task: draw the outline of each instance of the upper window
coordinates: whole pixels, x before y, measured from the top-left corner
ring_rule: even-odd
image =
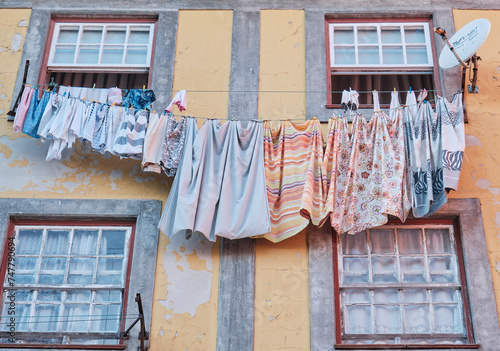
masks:
[[[54,19],[49,34],[49,44],[46,49],[46,56],[45,63],[42,69],[42,79],[46,84],[52,80],[56,83],[66,85],[92,87],[105,88],[116,86],[123,88],[141,88],[148,85],[150,69],[152,64],[155,28],[155,21],[151,20],[140,21],[112,20],[92,20],[84,21],[61,19]]]
[[[440,224],[406,225],[390,225],[364,231],[355,235],[343,235],[337,244],[338,256],[338,287],[340,295],[338,333],[343,344],[467,344],[472,342],[472,330],[469,322],[467,300],[464,278],[460,273],[463,269],[463,260],[458,244],[459,237],[453,221]]]
[[[327,57],[329,70],[328,83],[328,107],[337,107],[340,103],[342,90],[351,88],[360,91],[367,91],[376,90],[380,92],[380,102],[383,107],[388,106],[390,102],[390,92],[395,88],[400,91],[426,89],[430,92],[429,99],[433,99],[433,90],[439,87],[437,77],[437,71],[434,64],[435,60],[434,43],[429,19],[401,20],[341,20],[327,19]],[[373,104],[371,94],[361,94],[359,100],[361,107],[367,107]]]
[[[3,265],[0,277],[4,277],[2,293],[0,339],[4,343],[97,344],[121,344],[120,332],[124,327],[124,319],[127,296],[128,273],[131,261],[130,243],[134,234],[133,224],[117,223],[83,224],[67,222],[63,223],[41,225],[29,223],[16,223],[8,237],[8,249],[5,254],[11,259],[7,265]],[[10,330],[13,325],[15,330],[15,339],[11,339]]]

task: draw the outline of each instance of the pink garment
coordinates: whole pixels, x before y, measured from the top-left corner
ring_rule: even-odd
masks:
[[[143,157],[142,164],[142,171],[147,172],[162,173],[160,162],[162,157],[163,147],[165,140],[166,132],[168,124],[168,118],[166,115],[160,116],[156,113],[151,113],[149,119],[149,123],[144,141]]]
[[[168,106],[165,111],[168,113],[170,113],[174,104],[177,105],[180,111],[186,110],[186,90],[179,90],[181,91],[177,92],[174,98]]]
[[[17,109],[13,125],[14,132],[18,132],[22,130],[31,101],[33,97],[33,94],[35,90],[32,86],[25,86],[20,102]]]

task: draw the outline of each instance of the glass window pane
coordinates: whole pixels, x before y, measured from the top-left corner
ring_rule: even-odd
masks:
[[[96,290],[95,301],[98,302],[120,302],[121,304],[122,298],[122,292],[118,290],[98,290],[97,292]]]
[[[32,326],[32,330],[37,332],[50,331],[57,331],[57,327],[60,305],[44,305],[40,304],[40,305],[35,306],[35,313],[33,319],[34,322]]]
[[[35,278],[38,267],[39,258],[32,257],[28,257],[16,256],[15,263],[17,267],[15,275],[15,280],[16,284],[35,284]],[[8,277],[6,275],[6,282]]]
[[[92,284],[93,277],[95,264],[95,259],[91,258],[71,258],[70,263],[68,278],[68,283],[73,284]]]
[[[356,257],[352,258],[346,257],[343,260],[343,267],[344,283],[364,283],[368,282],[368,259],[365,257]]]
[[[419,303],[428,302],[428,297],[427,290],[423,289],[404,289],[403,292],[403,300],[404,302],[413,303]]]
[[[379,58],[379,48],[377,47],[360,47],[359,46],[358,51],[359,64],[378,64],[380,63]]]
[[[372,254],[390,254],[395,252],[394,247],[394,230],[390,229],[370,229],[370,234],[371,250]]]
[[[358,44],[374,44],[378,43],[378,40],[377,31],[376,27],[361,27],[363,28],[358,28],[357,34]]]
[[[37,301],[42,302],[61,302],[62,300],[62,291],[58,290],[39,290],[37,294]]]
[[[429,307],[426,305],[418,305],[416,306],[404,306],[405,332],[406,333],[418,334],[419,333],[427,333],[431,332],[429,320]]]
[[[353,290],[349,289],[344,292],[346,302],[355,303],[369,303],[370,301],[370,294],[368,290],[359,290],[357,289]]]
[[[424,259],[419,257],[401,257],[400,260],[402,273],[402,277],[403,283],[417,283],[426,282],[426,276],[425,272]]]
[[[407,47],[407,63],[410,64],[425,64],[429,63],[428,60],[426,47]]]
[[[37,255],[40,253],[41,245],[43,230],[33,229],[20,229],[18,235],[17,240],[16,251],[16,255]]]
[[[397,272],[396,263],[396,259],[393,257],[372,257],[372,261],[373,279],[374,283],[396,283],[399,281]]]
[[[450,233],[448,228],[442,228],[438,229],[428,229],[425,231],[426,237],[426,241],[427,249],[428,253],[432,254],[439,253],[452,253],[452,250],[450,237]]]
[[[53,63],[62,64],[72,64],[74,61],[74,59],[76,47],[71,45],[72,46],[56,47],[54,56],[53,61]]]
[[[373,322],[371,314],[371,306],[346,306],[345,323],[345,332],[348,334],[369,334],[373,333]]]
[[[112,305],[95,305],[91,323],[91,331],[96,332],[114,332],[118,331],[119,326],[120,314],[120,304],[114,304]]]
[[[49,255],[67,255],[69,248],[69,238],[70,230],[52,230],[48,229],[47,232],[47,236],[46,241],[44,247],[44,254]]]
[[[455,268],[453,262],[452,257],[430,257],[429,260],[430,277],[430,281],[434,283],[446,283],[457,282],[457,278]]]
[[[124,49],[123,47],[118,47],[104,46],[103,51],[101,63],[104,64],[122,64]]]
[[[8,297],[8,295],[10,295],[14,294],[16,302],[30,302],[33,300],[34,290],[9,290],[6,292]],[[7,298],[4,294],[4,296],[5,302]]]
[[[98,63],[99,55],[99,47],[97,46],[81,46],[80,48],[78,57],[77,62],[79,64],[96,64]]]
[[[423,253],[422,238],[422,231],[419,229],[400,229],[396,232],[398,233],[398,238],[399,252],[403,254],[416,254]]]
[[[353,235],[345,234],[342,235],[342,241],[343,251],[342,249],[344,255],[366,255],[367,253],[366,236],[366,232],[364,231]]]
[[[97,244],[98,230],[74,230],[74,236],[71,253],[74,255],[95,255],[97,250]]]
[[[18,303],[16,302],[15,310],[16,324],[16,331],[28,331],[31,311],[31,305],[27,304]],[[10,327],[8,325],[10,322],[10,315],[6,312],[9,308],[9,302],[3,305],[2,319],[0,317],[0,331],[9,331]]]
[[[424,29],[421,25],[416,27],[405,27],[405,39],[406,43],[425,43],[425,34]]]
[[[43,257],[42,260],[40,272],[39,283],[42,284],[60,284],[64,283],[64,277],[66,268],[67,258],[55,257]]]
[[[62,331],[75,332],[84,332],[88,331],[88,321],[90,312],[89,305],[66,305],[64,311],[63,317],[63,321],[61,327]]]
[[[149,42],[149,29],[145,30],[137,30],[131,29],[129,36],[128,43],[129,44],[148,44]]]
[[[102,233],[100,252],[101,255],[123,255],[125,248],[126,230],[103,230]]]
[[[77,290],[73,291],[68,291],[66,297],[65,302],[90,302],[91,293],[90,291],[80,290]]]
[[[80,42],[83,44],[99,44],[101,43],[102,33],[102,28],[98,29],[96,28],[84,28]]]
[[[354,44],[354,30],[351,28],[334,28],[334,43],[337,44]]]
[[[433,302],[457,302],[457,296],[458,290],[450,289],[434,289],[433,288],[432,293]]]
[[[374,289],[374,302],[377,303],[395,303],[399,302],[399,291],[396,289]]]
[[[403,47],[402,49],[402,46],[389,47],[385,46],[382,48],[383,58],[383,63],[388,65],[389,64],[404,64]]]
[[[334,50],[334,60],[335,64],[351,64],[355,63],[355,52],[354,47],[335,47]]]
[[[399,26],[395,27],[382,27],[381,30],[381,39],[382,43],[400,43],[402,42],[401,37],[401,33],[400,28]]]
[[[125,42],[126,35],[126,31],[125,27],[121,28],[111,28],[107,30],[104,41],[105,44],[124,44]]]
[[[78,38],[79,28],[77,27],[60,27],[59,35],[57,39],[57,43],[70,44],[74,44],[76,43]]]
[[[125,63],[128,64],[146,64],[147,62],[147,54],[148,50],[146,46],[142,46],[138,47],[128,47],[127,49]]]
[[[462,331],[463,324],[461,320],[461,316],[458,307],[455,305],[434,305],[434,309],[435,323],[436,333],[461,333]]]
[[[122,284],[122,279],[123,259],[121,258],[117,259],[105,258],[99,258],[98,264],[97,275],[97,279],[96,284]]]
[[[400,334],[402,330],[400,306],[375,306],[375,312],[376,334]]]

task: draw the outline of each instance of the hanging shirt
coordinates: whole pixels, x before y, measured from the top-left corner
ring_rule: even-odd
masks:
[[[161,116],[155,113],[150,115],[149,123],[144,142],[143,159],[141,164],[143,171],[148,172],[161,173],[162,170],[160,164],[165,138],[167,127],[170,116],[163,115]]]
[[[262,122],[249,121],[247,128],[242,128],[240,121],[229,121],[222,125],[216,120],[207,120],[197,134],[196,119],[188,118],[187,125],[186,140],[181,161],[159,224],[159,229],[169,237],[182,233],[187,239],[194,233],[202,233],[211,241],[215,241],[217,236],[232,239],[244,238],[268,233],[270,229],[269,213],[265,188],[265,182],[262,138],[263,132]]]
[[[121,106],[110,106],[108,113],[108,117],[106,120],[107,125],[106,128],[106,138],[105,142],[104,151],[107,152],[113,153],[112,149],[114,145],[118,131],[121,125],[126,113],[126,109]]]
[[[319,225],[321,221],[321,206],[323,195],[323,186],[321,182],[321,164],[323,157],[323,146],[319,121],[315,118],[299,124],[295,124],[289,121],[282,121],[278,129],[273,129],[269,121],[264,122],[264,151],[266,175],[266,185],[271,221],[271,232],[263,236],[275,243],[297,234],[307,226],[310,219],[313,224]]]
[[[167,176],[172,177],[176,174],[184,145],[186,133],[186,117],[182,117],[178,123],[173,115],[168,115],[168,123],[163,146],[160,164],[163,171]]]
[[[21,131],[24,125],[25,119],[29,109],[35,90],[32,86],[25,86],[20,102],[17,108],[14,120],[13,125],[14,132],[18,132]]]
[[[34,110],[32,114],[28,114],[23,127],[23,133],[24,133],[34,138],[40,138],[37,134],[38,129],[44,112],[47,105],[50,99],[51,93],[48,91],[44,91],[43,95],[37,106]]]

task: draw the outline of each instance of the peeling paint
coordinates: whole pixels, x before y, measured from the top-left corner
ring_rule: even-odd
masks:
[[[466,146],[482,146],[482,144],[480,140],[476,136],[472,135],[465,134],[465,142]]]
[[[500,261],[497,261],[496,263],[496,267],[495,268],[497,272],[500,272]]]
[[[496,220],[495,218],[496,226],[499,227],[500,227],[500,212],[496,212]]]
[[[12,37],[10,49],[11,50],[15,53],[19,51],[21,47],[22,42],[24,38],[22,34],[17,33]]]
[[[27,27],[27,20],[22,20],[18,22],[18,27]]]
[[[484,179],[480,179],[474,184],[477,186],[481,188],[486,190],[491,185],[491,181]]]
[[[211,252],[213,243],[203,244],[205,237],[202,235],[193,235],[190,240],[186,240],[183,236],[178,235],[170,239],[172,241],[166,246],[166,250],[163,256],[163,266],[168,278],[167,296],[159,301],[171,314],[164,314],[164,319],[168,320],[175,314],[179,314],[188,313],[191,317],[195,316],[197,308],[203,304],[210,301],[212,282],[212,272],[213,266]],[[181,251],[181,247],[184,247],[184,251]],[[203,264],[204,270],[200,269]]]

